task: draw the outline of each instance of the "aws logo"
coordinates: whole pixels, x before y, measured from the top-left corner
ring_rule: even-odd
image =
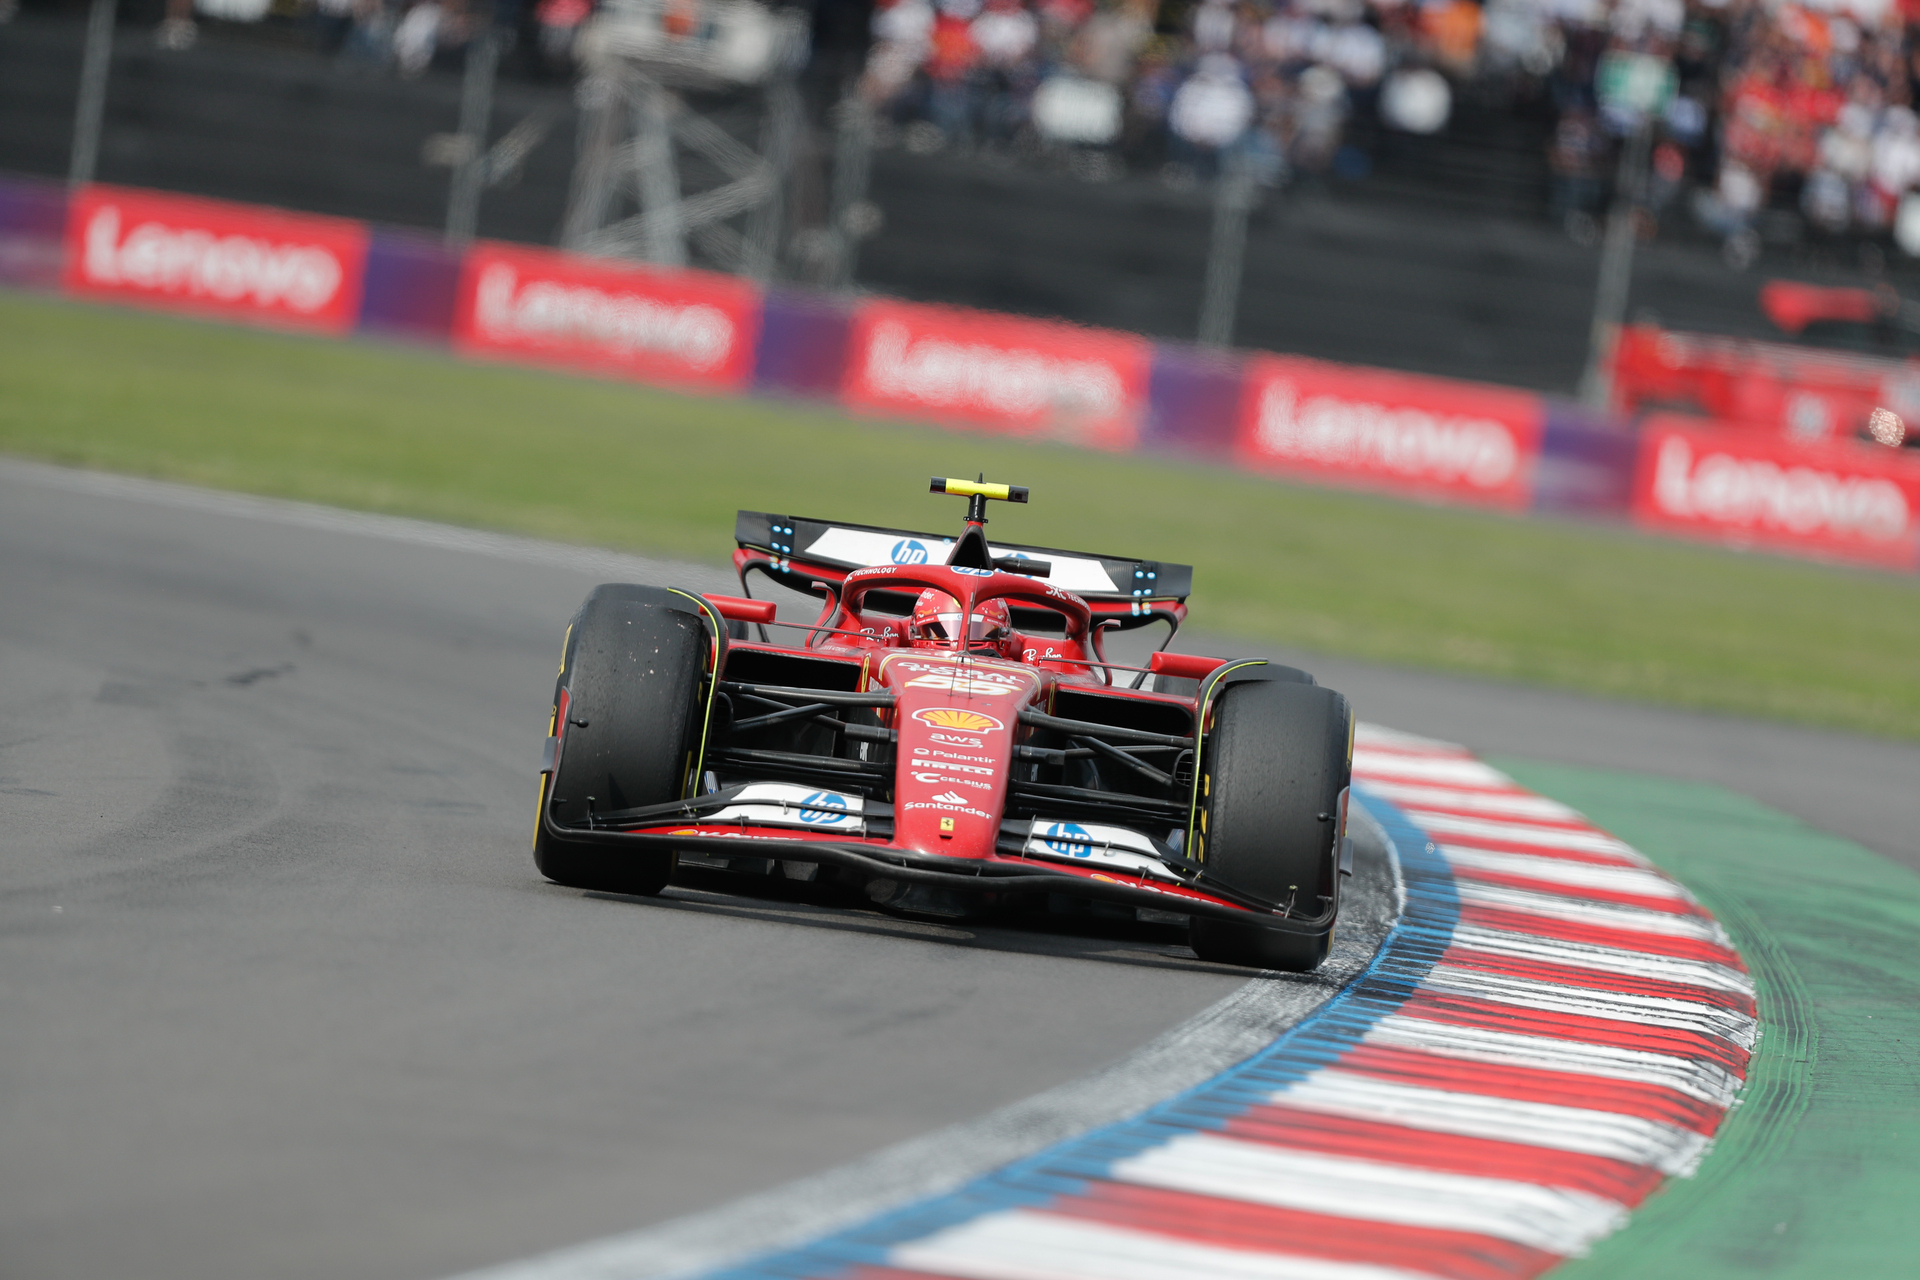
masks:
[[[977,733],[1001,730],[1005,728],[1004,723],[989,714],[959,708],[939,707],[922,709],[913,713],[913,719],[932,728]]]

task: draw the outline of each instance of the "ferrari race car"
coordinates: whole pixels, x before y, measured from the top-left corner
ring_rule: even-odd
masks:
[[[883,910],[940,917],[1051,910],[1063,899],[1113,904],[1159,924],[1185,921],[1191,948],[1204,959],[1268,969],[1313,970],[1327,955],[1350,849],[1345,833],[1353,722],[1347,700],[1293,667],[1167,652],[1185,612],[1189,567],[988,542],[987,500],[1028,501],[1023,487],[935,478],[932,491],[968,498],[966,526],[955,538],[741,511],[736,531],[740,597],[620,583],[594,588],[568,627],[555,694],[533,854],[540,872],[565,886],[656,895],[685,867],[804,880],[836,878]],[[750,574],[824,599],[812,623],[780,621],[774,602],[750,597]],[[1105,634],[1158,623],[1168,635],[1143,668],[1107,660]]]

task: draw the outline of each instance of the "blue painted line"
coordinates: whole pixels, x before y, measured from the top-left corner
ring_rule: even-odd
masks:
[[[1082,1193],[1089,1182],[1107,1178],[1114,1164],[1188,1133],[1215,1130],[1351,1050],[1379,1019],[1397,1011],[1449,944],[1458,921],[1459,902],[1452,874],[1428,836],[1394,806],[1356,786],[1367,812],[1385,829],[1397,850],[1406,897],[1405,910],[1366,970],[1343,991],[1250,1059],[1129,1119],[1104,1126],[982,1176],[956,1190],[896,1209],[804,1245],[774,1251],[744,1263],[702,1274],[701,1280],[830,1280],[856,1267],[884,1267],[893,1248],[991,1213],[1052,1203]]]

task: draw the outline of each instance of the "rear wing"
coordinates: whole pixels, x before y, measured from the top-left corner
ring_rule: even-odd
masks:
[[[944,563],[955,539],[951,536],[740,510],[734,535],[740,549],[733,558],[744,583],[749,570],[767,574],[783,586],[805,594],[816,579],[838,584],[853,570],[877,565]],[[1184,601],[1191,591],[1191,566],[993,541],[990,546],[993,557],[1045,561],[1051,567],[1046,581],[1087,601],[1098,620],[1117,619],[1128,629],[1160,618],[1177,624],[1185,615]],[[874,604],[906,613],[912,602],[878,599]]]

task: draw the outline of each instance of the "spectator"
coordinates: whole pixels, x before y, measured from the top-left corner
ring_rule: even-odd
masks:
[[[972,20],[980,14],[980,0],[939,0],[925,67],[930,82],[929,115],[947,141],[965,144],[972,140],[974,116],[974,72],[981,54],[973,35]]]
[[[559,71],[572,63],[574,45],[580,29],[593,12],[591,0],[540,0],[534,11],[534,18],[538,31],[537,57],[548,71]]]
[[[156,32],[156,44],[163,50],[171,52],[183,52],[192,48],[197,41],[198,30],[193,17],[193,0],[167,0],[165,15]]]
[[[386,65],[391,56],[395,23],[393,15],[384,0],[352,0],[352,25],[340,52],[340,61],[348,67],[361,66],[372,68]]]
[[[1576,240],[1591,241],[1597,234],[1595,220],[1602,192],[1602,167],[1608,144],[1592,112],[1576,108],[1562,114],[1553,136],[1549,154],[1549,166],[1552,177],[1551,211]]]
[[[425,71],[434,56],[444,21],[444,12],[437,0],[419,0],[405,14],[393,32],[392,43],[395,62],[403,76],[414,77]]]
[[[1239,65],[1231,55],[1212,52],[1201,59],[1195,72],[1176,91],[1169,110],[1168,122],[1173,135],[1184,145],[1178,149],[1179,159],[1191,168],[1210,174],[1217,166],[1219,154],[1239,141],[1253,119],[1254,101],[1241,77]]]

